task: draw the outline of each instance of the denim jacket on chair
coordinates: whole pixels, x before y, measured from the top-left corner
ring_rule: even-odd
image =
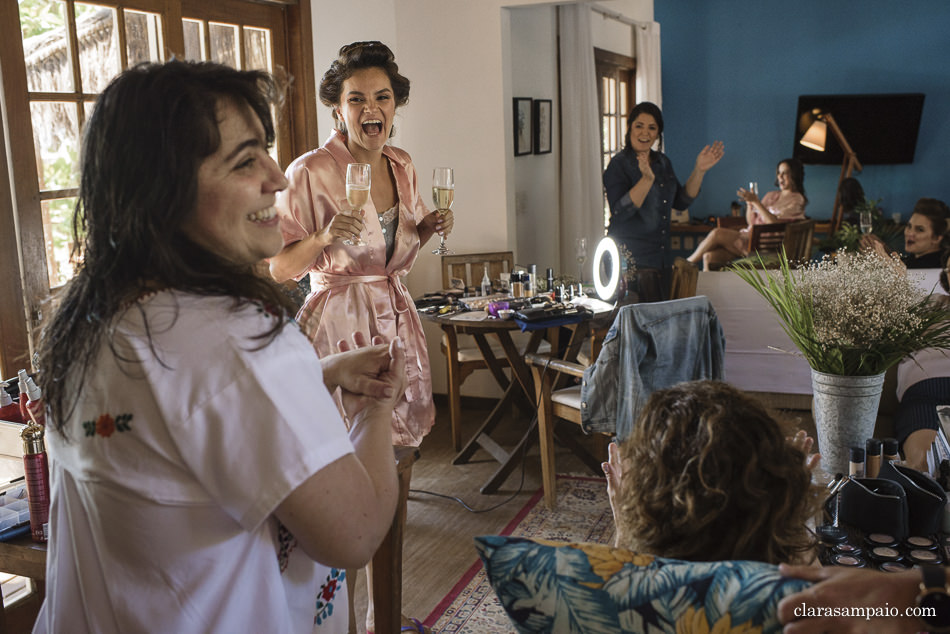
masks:
[[[641,410],[652,392],[684,381],[707,379],[723,380],[725,339],[716,313],[705,295],[662,302],[629,305],[622,307],[607,334],[596,362],[585,370],[581,388],[581,412],[582,426],[584,431],[614,433],[620,441],[629,436]]]

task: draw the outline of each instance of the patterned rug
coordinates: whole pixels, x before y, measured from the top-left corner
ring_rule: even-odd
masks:
[[[567,476],[558,475],[558,509],[551,511],[542,503],[543,493],[539,490],[500,534],[576,542],[613,543],[614,527],[604,479]],[[427,618],[424,623],[440,634],[468,633],[489,634],[515,634],[516,632],[487,581],[482,563],[478,559]]]

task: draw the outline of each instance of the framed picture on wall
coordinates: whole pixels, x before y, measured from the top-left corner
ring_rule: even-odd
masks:
[[[534,154],[543,154],[552,152],[552,123],[551,119],[552,111],[552,100],[548,99],[539,99],[533,101]]]
[[[514,155],[517,156],[532,154],[532,98],[513,98],[514,144]]]

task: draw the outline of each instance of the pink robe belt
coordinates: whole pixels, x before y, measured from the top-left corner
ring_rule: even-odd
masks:
[[[425,335],[420,321],[413,311],[414,303],[407,289],[396,273],[388,275],[340,275],[311,271],[311,282],[314,286],[312,293],[318,293],[324,289],[332,292],[336,288],[340,288],[359,283],[372,283],[387,282],[391,302],[396,314],[396,332],[406,347],[407,357],[407,384],[406,395],[407,401],[411,402],[420,397],[421,386],[424,370],[420,360],[420,354],[428,354],[427,350],[420,349],[421,343],[425,341]],[[378,317],[375,311],[375,305],[371,302],[374,323],[378,323]]]

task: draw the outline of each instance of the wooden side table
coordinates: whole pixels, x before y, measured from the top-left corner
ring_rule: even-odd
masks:
[[[46,544],[34,542],[29,534],[5,542],[0,542],[0,571],[31,578],[34,582],[35,592],[14,610],[6,611],[0,602],[0,632],[30,631],[36,614],[45,596]]]

